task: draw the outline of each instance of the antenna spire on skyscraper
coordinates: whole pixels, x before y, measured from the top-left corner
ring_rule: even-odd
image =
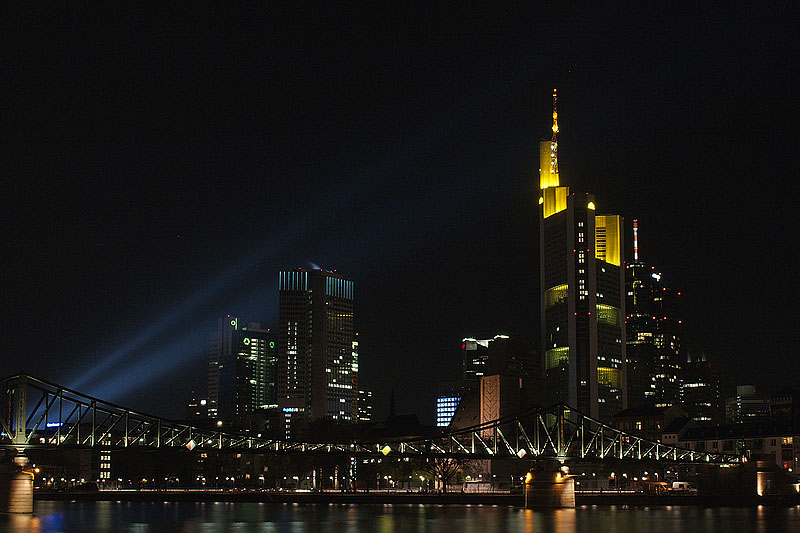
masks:
[[[557,89],[553,88],[553,111],[552,115],[553,121],[552,127],[551,150],[551,173],[559,175],[557,153],[557,144],[558,124],[557,120],[558,116],[557,111]]]
[[[557,155],[557,139],[558,129],[557,116],[557,89],[553,89],[552,136],[549,142],[543,139],[539,143],[539,167],[540,189],[545,189],[559,186],[559,175]],[[545,201],[540,196],[540,204]]]

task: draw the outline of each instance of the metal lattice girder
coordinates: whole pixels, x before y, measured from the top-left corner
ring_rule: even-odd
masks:
[[[27,401],[21,410],[24,414],[24,422],[17,411],[10,413],[8,419],[3,418],[0,445],[22,447],[82,446],[87,447],[101,445],[112,448],[137,447],[159,448],[188,446],[191,441],[192,447],[226,449],[268,449],[275,441],[195,427],[134,411],[31,376],[21,375],[5,379],[7,395],[10,401],[16,395],[21,383],[25,386]],[[12,430],[13,423],[24,429],[24,435]]]
[[[651,460],[677,462],[700,462],[731,463],[740,462],[743,457],[732,454],[710,454],[667,445],[624,432],[587,416],[564,405],[560,404],[544,409],[533,409],[516,415],[454,431],[444,432],[437,436],[404,441],[403,455],[408,455],[472,457],[476,459],[505,458],[518,458],[591,459]],[[517,434],[515,439],[509,439],[509,429]]]
[[[684,462],[734,463],[743,460],[739,455],[702,452],[666,445],[623,432],[561,404],[542,409],[534,409],[459,430],[439,433],[433,436],[405,439],[379,443],[307,443],[280,441],[196,427],[131,410],[31,376],[19,375],[5,379],[8,408],[7,417],[0,419],[0,446],[12,447],[101,446],[112,448],[163,448],[180,447],[279,454],[343,454],[365,456],[381,456],[386,453],[406,457],[459,457],[479,459],[504,458],[603,459],[650,460]]]

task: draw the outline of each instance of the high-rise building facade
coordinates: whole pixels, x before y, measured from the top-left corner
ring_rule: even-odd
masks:
[[[628,401],[630,405],[651,404],[661,408],[676,405],[680,400],[681,365],[683,360],[681,341],[681,321],[679,317],[679,299],[681,294],[666,285],[660,272],[640,259],[638,241],[638,220],[633,220],[633,261],[625,265],[627,324],[626,322],[628,374]]]
[[[241,420],[245,416],[276,407],[275,371],[275,336],[270,330],[261,328],[260,323],[250,323],[236,332],[233,350],[228,356],[221,358],[219,366],[219,417],[224,420]]]
[[[478,385],[474,381],[459,380],[455,381],[449,381],[439,382],[437,386],[436,415],[436,425],[439,427],[447,427],[450,423],[458,407],[465,396],[475,390]]]
[[[693,359],[691,356],[681,369],[682,373],[680,395],[680,404],[684,407],[691,418],[702,425],[720,424],[724,421],[720,387],[720,381],[718,373],[709,361],[706,361],[705,356],[700,356]]]
[[[211,332],[209,339],[208,382],[207,388],[208,396],[208,406],[207,410],[209,418],[215,418],[218,414],[219,392],[220,387],[219,374],[219,364],[222,359],[229,356],[233,352],[236,339],[236,333],[239,327],[239,321],[238,317],[227,315],[218,319],[217,328]]]
[[[726,424],[733,424],[763,422],[770,420],[770,411],[769,398],[756,394],[756,388],[752,385],[741,385],[736,387],[736,396],[725,400],[725,420]]]
[[[239,318],[231,315],[219,318],[217,328],[211,334],[209,366],[209,377],[207,411],[209,417],[218,419],[231,426],[244,427],[246,418],[252,419],[253,415],[259,414],[268,417],[267,412],[276,408],[275,366],[276,362],[276,346],[274,334],[268,329],[262,329],[260,323],[249,323],[245,326],[241,326]]]
[[[486,365],[488,361],[489,353],[488,349],[489,343],[492,339],[477,339],[470,337],[462,339],[462,378],[464,381],[477,382],[485,375]]]
[[[359,390],[359,348],[358,333],[356,332],[351,343],[352,348],[351,355],[351,380],[353,395],[353,405],[352,410],[353,416],[352,420],[356,422],[363,421],[360,416],[362,399],[366,400],[368,395],[371,405],[372,391]],[[370,407],[368,416],[371,418],[371,411],[372,407]],[[360,395],[363,391],[365,396]]]
[[[360,423],[367,423],[372,421],[373,417],[373,409],[374,405],[373,398],[373,393],[371,389],[359,388],[357,391],[356,412],[355,410],[354,421]]]
[[[279,322],[277,334],[277,377],[278,401],[284,437],[288,439],[295,438],[300,427],[306,422],[313,419],[354,420],[357,386],[353,376],[357,345],[354,345],[353,316],[353,282],[332,271],[296,269],[279,273]]]
[[[610,214],[598,214],[594,196],[588,193],[577,195],[567,187],[560,185],[557,154],[557,117],[554,91],[553,134],[551,141],[540,141],[540,191],[539,204],[540,240],[540,288],[542,369],[546,400],[561,401],[591,416],[606,419],[627,406],[626,369],[624,273],[622,266],[622,216]]]
[[[461,343],[462,369],[462,379],[455,381],[443,381],[438,384],[436,411],[437,426],[442,427],[448,426],[462,402],[471,395],[481,398],[474,403],[476,408],[506,400],[502,407],[496,407],[506,413],[522,407],[526,408],[538,403],[536,395],[540,388],[538,359],[533,345],[518,339],[512,339],[507,335],[499,334],[487,339],[464,338]],[[513,388],[507,385],[509,377],[516,380],[516,396],[511,402],[509,392]],[[501,375],[505,384],[502,388],[496,380],[487,381],[488,386],[483,385],[485,378]],[[496,394],[503,390],[502,398]],[[486,394],[497,397],[485,398]],[[484,414],[490,412],[484,408]]]

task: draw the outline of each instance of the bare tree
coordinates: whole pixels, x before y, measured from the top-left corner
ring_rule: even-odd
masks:
[[[435,458],[427,460],[420,465],[420,470],[430,475],[435,481],[435,487],[442,490],[443,492],[447,492],[448,483],[455,477],[458,472],[469,468],[474,461],[470,459],[460,458]]]

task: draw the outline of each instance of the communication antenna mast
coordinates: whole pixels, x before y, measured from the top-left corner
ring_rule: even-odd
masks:
[[[638,262],[638,220],[634,218],[633,223],[633,236],[634,258],[634,262]]]
[[[551,145],[551,174],[559,175],[557,155],[557,140],[558,126],[557,119],[558,115],[557,112],[557,89],[553,88],[553,111],[552,115],[553,119]]]

